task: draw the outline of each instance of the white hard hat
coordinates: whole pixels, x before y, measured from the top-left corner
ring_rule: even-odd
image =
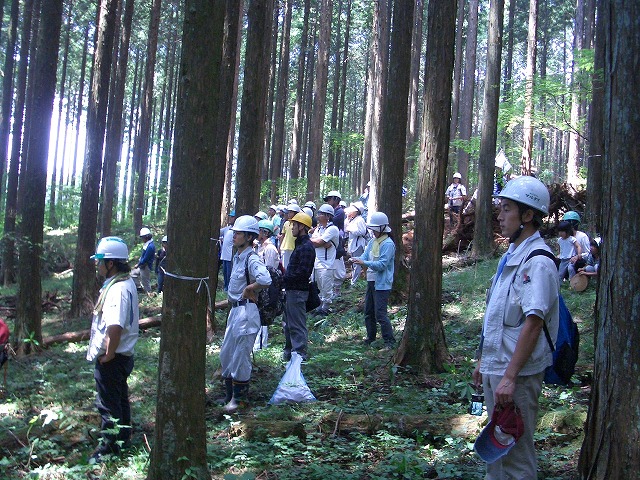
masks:
[[[90,257],[92,259],[102,260],[103,259],[110,259],[127,261],[129,254],[127,245],[121,238],[112,236],[110,237],[105,237],[100,240],[97,246],[95,254]]]
[[[340,200],[342,198],[340,192],[335,190],[331,190],[333,191],[329,191],[325,197],[323,199],[325,202],[329,200],[328,199],[332,197],[336,197]]]
[[[455,174],[454,172],[453,178],[456,179],[454,178],[462,179],[462,175],[458,172],[456,172]]]
[[[288,206],[287,204],[286,211],[289,211],[287,212],[293,211],[297,213],[301,212],[301,208],[296,204],[290,203]]]
[[[289,200],[288,201],[289,204],[293,204],[298,205],[298,203],[297,199],[293,198]]]
[[[522,176],[509,181],[501,192],[496,196],[499,198],[505,198],[532,208],[545,216],[548,215],[548,209],[550,201],[550,196],[547,187],[539,180],[530,176]]]
[[[306,206],[302,208],[302,212],[307,214],[309,217],[313,217],[314,214],[312,209],[310,207],[306,207]]]
[[[315,202],[311,201],[307,201],[304,205],[304,207],[308,207],[314,210],[317,208]]]
[[[362,214],[365,208],[363,203],[360,201],[358,201],[353,203],[352,202],[351,206],[358,210],[360,214]]]
[[[343,200],[342,199],[339,203],[340,206],[345,207],[347,206],[346,202]]]
[[[152,234],[149,228],[145,227],[143,227],[140,229],[139,236],[142,237],[152,235]]]
[[[232,231],[237,232],[242,232],[253,233],[257,235],[259,234],[259,229],[258,222],[255,217],[248,215],[244,215],[239,217],[231,228]]]
[[[165,234],[165,236],[163,236],[161,242],[166,243],[168,242],[168,238]]]
[[[334,208],[330,205],[328,204],[324,204],[320,206],[318,210],[318,213],[322,213],[334,216],[335,212]]]
[[[368,228],[382,232],[387,233],[391,232],[389,225],[389,221],[387,215],[382,212],[374,212],[369,216],[367,224]]]
[[[268,219],[268,215],[265,212],[259,211],[253,216],[259,218],[260,220],[264,220]]]

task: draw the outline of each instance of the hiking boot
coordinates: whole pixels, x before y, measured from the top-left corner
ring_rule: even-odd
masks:
[[[233,383],[232,378],[224,378],[225,392],[225,396],[215,400],[216,404],[221,405],[225,405],[231,401],[233,394]]]
[[[227,413],[235,413],[237,410],[247,408],[248,404],[247,399],[246,400],[249,385],[249,381],[245,382],[241,382],[233,381],[233,395],[231,399],[222,409]]]

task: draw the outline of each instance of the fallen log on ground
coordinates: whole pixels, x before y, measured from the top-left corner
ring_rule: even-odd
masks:
[[[255,441],[266,441],[267,438],[280,437],[297,436],[302,442],[306,441],[306,432],[303,423],[298,421],[278,420],[279,421],[269,420],[246,419],[240,422],[232,424],[229,429],[229,437],[242,437],[248,440]]]

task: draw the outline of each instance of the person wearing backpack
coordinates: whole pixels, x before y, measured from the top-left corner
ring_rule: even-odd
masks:
[[[314,267],[314,277],[318,285],[320,292],[321,305],[313,313],[313,315],[322,316],[327,316],[334,297],[334,275],[337,246],[340,239],[338,227],[333,224],[334,208],[328,204],[324,204],[319,207],[317,214],[318,224],[311,237],[311,241],[315,249],[316,255]]]
[[[552,351],[544,331],[544,324],[553,342],[557,338],[559,321],[559,277],[553,255],[539,233],[543,217],[547,215],[550,198],[546,186],[536,178],[523,176],[510,181],[500,193],[500,213],[498,217],[503,236],[509,238],[510,246],[500,261],[488,293],[477,364],[472,376],[476,387],[483,385],[489,419],[493,414],[494,408],[502,408],[514,404],[522,414],[524,433],[504,456],[487,465],[486,479],[502,479],[506,478],[537,479],[537,462],[534,441],[539,398],[546,368],[552,364]],[[550,256],[535,254],[529,255],[536,250],[547,251]]]
[[[231,308],[228,318],[223,343],[220,351],[221,375],[225,383],[224,412],[233,413],[246,404],[246,399],[252,370],[251,355],[256,336],[261,326],[260,314],[256,303],[258,292],[271,284],[271,277],[265,266],[253,250],[253,243],[259,235],[258,221],[251,215],[243,215],[236,220],[232,228],[233,234],[233,245],[237,250],[233,258],[233,263],[227,293]]]
[[[274,227],[270,220],[261,220],[258,222],[259,232],[257,253],[265,266],[278,269],[280,265],[280,256],[278,250],[270,240],[272,236]],[[253,349],[255,351],[268,347],[268,326],[263,325],[256,337]]]

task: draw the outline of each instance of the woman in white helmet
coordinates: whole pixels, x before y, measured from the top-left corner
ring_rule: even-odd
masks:
[[[350,258],[353,264],[367,267],[367,290],[365,300],[365,323],[367,334],[364,344],[369,345],[376,340],[377,332],[377,324],[380,324],[381,332],[384,343],[385,349],[392,349],[395,344],[393,330],[387,313],[388,301],[393,282],[395,254],[395,243],[390,235],[391,231],[387,215],[381,212],[375,212],[370,214],[367,226],[373,234],[374,238],[369,241],[362,256]]]
[[[461,184],[462,175],[457,171],[453,176],[453,183],[449,185],[445,192],[445,195],[448,201],[449,213],[450,227],[454,227],[454,218],[458,217],[467,194],[465,186]]]
[[[136,264],[131,272],[131,276],[134,280],[137,287],[142,289],[147,294],[151,292],[151,286],[150,281],[151,271],[155,258],[155,246],[152,238],[152,234],[149,228],[144,227],[140,229],[139,236],[143,240],[142,252],[139,260]]]
[[[364,211],[364,205],[361,201],[357,201],[349,206],[345,211],[346,215],[345,228],[345,233],[348,234],[348,241],[347,252],[350,257],[358,257],[363,254],[367,241],[367,225],[362,215]],[[362,270],[362,265],[354,264],[352,269],[351,286],[354,286],[359,278]]]
[[[101,416],[102,442],[90,457],[97,462],[101,462],[105,454],[118,454],[122,447],[126,448],[130,445],[131,431],[131,412],[128,394],[127,380],[133,369],[134,363],[133,355],[139,332],[139,310],[137,289],[129,274],[128,249],[123,240],[117,237],[106,237],[101,239],[92,258],[95,262],[97,271],[103,282],[99,297],[94,309],[90,340],[86,358],[90,361],[95,362],[94,373],[97,394],[96,405]]]
[[[548,215],[549,195],[547,187],[535,177],[523,176],[510,181],[499,194],[500,204],[499,221],[503,236],[509,238],[510,246],[500,261],[489,291],[477,364],[473,374],[475,386],[483,385],[488,415],[491,419],[494,409],[515,404],[521,413],[525,431],[511,450],[503,449],[501,458],[487,458],[487,479],[514,478],[537,478],[537,465],[534,441],[539,397],[546,368],[552,364],[552,352],[543,329],[545,324],[551,339],[556,340],[559,321],[558,274],[555,262],[545,255],[553,256],[539,233],[543,217]],[[481,444],[476,446],[479,453],[483,451]]]
[[[229,302],[231,306],[224,338],[220,352],[221,374],[225,384],[224,410],[228,413],[233,413],[245,402],[252,370],[251,355],[256,336],[261,326],[259,309],[256,304],[258,291],[271,285],[271,276],[257,254],[253,250],[253,243],[259,235],[258,221],[252,216],[242,215],[233,224],[233,244],[236,249],[227,292]]]

